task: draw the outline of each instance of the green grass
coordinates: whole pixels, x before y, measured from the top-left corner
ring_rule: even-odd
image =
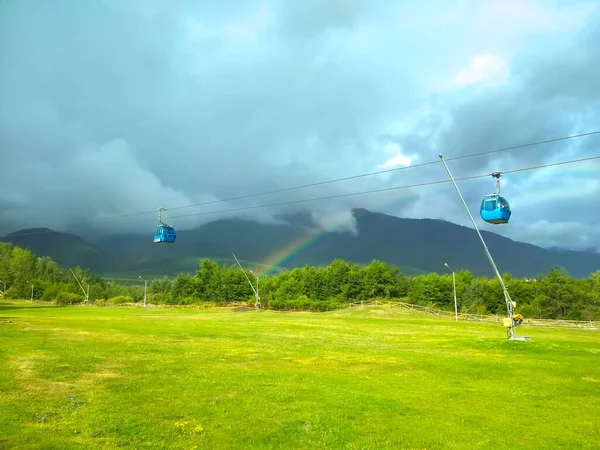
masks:
[[[31,306],[28,302],[0,303],[0,448],[55,449],[134,448],[138,449],[247,448],[301,448],[486,449],[599,448],[600,438],[600,331],[518,328],[519,333],[533,337],[530,342],[507,342],[504,329],[494,324],[460,323],[382,307],[359,308],[325,313],[289,313],[265,311],[209,310]]]

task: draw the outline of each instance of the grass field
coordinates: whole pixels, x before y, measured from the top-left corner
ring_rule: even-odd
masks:
[[[133,448],[140,449],[246,448],[555,449],[600,448],[600,331],[518,328],[519,333],[533,337],[530,342],[507,342],[504,329],[494,324],[460,323],[382,307],[358,308],[325,313],[289,313],[265,311],[204,310],[80,307],[54,307],[15,302],[0,304],[0,448],[53,449]]]

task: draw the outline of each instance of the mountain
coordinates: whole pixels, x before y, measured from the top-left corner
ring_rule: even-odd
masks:
[[[598,247],[590,246],[590,247],[579,250],[580,252],[596,254],[600,254],[600,246]],[[550,247],[545,247],[549,250],[550,250],[563,253],[573,251],[567,248],[552,246]]]
[[[230,220],[224,219],[209,223],[195,230],[178,230],[175,244],[153,244],[152,235],[124,234],[107,236],[97,241],[96,245],[112,257],[114,261],[110,275],[138,272],[144,274],[157,276],[164,275],[174,276],[181,272],[189,272],[197,270],[200,258],[207,257],[228,264],[235,264],[232,253],[236,255],[241,262],[249,264],[249,268],[259,268],[260,262],[266,259],[273,252],[289,243],[305,232],[300,228],[289,225],[274,225],[242,220]]]
[[[361,254],[385,261],[391,261],[400,266],[409,265],[428,272],[440,272],[444,270],[443,265],[446,261],[454,270],[462,268],[471,270],[474,274],[493,276],[494,274],[476,232],[471,228],[441,220],[427,219],[404,219],[356,208],[353,212],[357,223],[359,239],[354,240],[353,247],[350,239],[344,248],[348,259],[355,260]],[[507,272],[520,277],[532,277],[541,272],[547,272],[553,265],[564,266],[573,277],[587,277],[591,272],[600,269],[600,255],[586,252],[568,251],[556,252],[523,242],[518,242],[491,232],[480,231],[500,271]]]
[[[73,234],[58,232],[45,228],[32,228],[17,231],[0,239],[1,242],[8,242],[20,247],[29,249],[35,254],[39,256],[48,256],[55,260],[58,264],[68,267],[80,266],[95,271],[104,271],[109,265],[110,259],[97,247],[83,238]]]
[[[400,218],[363,209],[353,209],[353,213],[358,233],[320,231],[308,219],[295,217],[286,224],[265,224],[239,219],[225,219],[214,221],[196,229],[179,231],[176,243],[172,245],[155,245],[151,235],[113,235],[104,237],[92,244],[76,236],[53,232],[39,235],[46,246],[45,252],[30,243],[29,247],[37,254],[51,256],[58,261],[67,260],[89,268],[96,263],[101,273],[118,277],[124,274],[152,276],[169,275],[197,270],[199,258],[206,257],[230,264],[234,263],[231,253],[235,253],[245,267],[260,270],[268,268],[267,263],[276,265],[275,269],[299,267],[306,265],[326,265],[337,257],[364,265],[375,258],[398,266],[409,275],[433,272],[443,273],[445,261],[455,270],[468,269],[476,275],[494,275],[477,235],[473,229],[441,220]],[[564,266],[573,277],[583,278],[600,268],[600,254],[563,250],[551,250],[520,242],[486,231],[481,231],[500,271],[520,277],[531,277],[548,272],[553,265]],[[24,229],[21,243],[14,242],[16,232],[5,239],[25,247],[35,235],[27,235]]]

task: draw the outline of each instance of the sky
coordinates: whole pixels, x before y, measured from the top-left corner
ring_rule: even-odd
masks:
[[[0,3],[0,117],[0,236],[21,228],[42,227],[84,235],[92,230],[110,233],[129,231],[152,234],[157,222],[156,210],[163,206],[168,223],[184,230],[224,217],[242,217],[267,222],[280,221],[283,214],[308,212],[325,229],[353,228],[351,208],[363,208],[401,217],[442,219],[473,227],[451,183],[223,213],[247,207],[449,180],[437,154],[454,157],[600,130],[600,1],[466,1],[249,0],[218,2],[139,0],[66,1],[5,0]],[[481,197],[495,190],[492,176],[457,183],[479,228],[545,247],[600,251],[600,161],[595,161],[503,174],[500,193],[509,200],[513,213],[509,225],[490,225],[479,219]],[[447,162],[455,178],[503,172],[600,155],[600,134]],[[384,170],[399,169],[382,174],[267,195],[227,200],[247,195]]]

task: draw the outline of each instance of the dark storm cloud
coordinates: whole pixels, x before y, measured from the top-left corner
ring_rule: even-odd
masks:
[[[154,223],[153,214],[104,221],[103,217],[202,203],[373,171],[393,155],[384,149],[393,142],[416,163],[435,159],[441,150],[449,157],[555,137],[599,127],[594,73],[598,73],[598,15],[582,3],[551,11],[543,3],[524,8],[520,2],[463,5],[448,11],[431,2],[407,9],[402,2],[333,1],[329,2],[230,2],[227,8],[178,1],[32,2],[11,0],[0,5],[0,158],[0,174],[8,187],[0,200],[1,229],[30,226],[93,227],[114,231],[118,222],[147,221],[125,226],[145,233]],[[442,218],[463,223],[465,217],[450,185],[247,211],[245,216],[267,220],[306,210],[324,227],[351,224],[350,208],[363,207],[398,214]],[[443,179],[447,176],[440,165],[269,195],[168,211],[176,225],[187,228],[224,215],[182,216]],[[514,168],[593,153],[599,137],[449,163],[456,177]],[[526,239],[539,216],[527,211],[550,198],[527,195],[543,185],[547,191],[561,185],[525,174],[503,178],[503,191],[512,192],[515,226],[502,232]],[[566,208],[575,225],[551,210],[542,217],[577,246],[582,229],[593,239],[592,217],[577,205],[585,204],[585,193],[576,193],[570,198],[551,200]],[[456,83],[456,73],[478,54],[501,55],[491,60],[501,75],[470,84]],[[493,179],[467,182],[464,195],[475,212],[483,192],[493,191]],[[523,18],[510,36],[499,23],[517,14]],[[539,245],[554,241],[554,231],[539,236]],[[547,37],[563,47],[543,45]]]
[[[253,46],[235,36],[269,18],[261,9],[240,23],[216,25],[203,21],[206,15],[184,10],[180,3],[163,18],[164,5],[151,15],[147,5],[112,2],[90,5],[85,11],[72,2],[62,2],[35,15],[31,5],[8,4],[6,15],[13,18],[7,29],[4,54],[11,68],[5,76],[6,121],[3,147],[25,149],[26,157],[7,159],[6,166],[18,170],[36,169],[35,196],[43,207],[28,203],[24,208],[5,211],[5,220],[29,223],[36,220],[60,225],[62,218],[73,215],[87,218],[95,212],[110,215],[155,209],[158,205],[179,206],[297,184],[304,184],[353,170],[346,162],[364,154],[371,129],[405,94],[391,94],[353,54],[337,61],[326,54],[344,50],[341,42],[286,43],[271,45],[268,39]],[[332,194],[338,191],[334,185],[268,198],[268,203]],[[29,137],[24,124],[35,124],[37,134]],[[220,204],[207,210],[223,210],[237,205]],[[373,59],[373,68],[382,63]],[[341,202],[345,211],[349,202]],[[366,184],[379,186],[374,180]]]

